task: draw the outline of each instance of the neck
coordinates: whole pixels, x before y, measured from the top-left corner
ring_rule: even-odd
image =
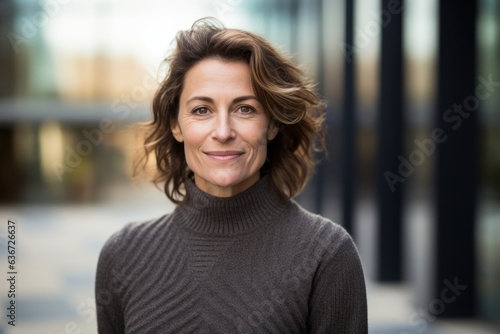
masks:
[[[282,213],[285,208],[290,202],[281,198],[277,191],[274,189],[268,176],[265,176],[248,188],[231,197],[218,197],[200,190],[192,180],[186,180],[186,191],[187,195],[186,202],[182,204],[177,208],[177,212],[181,215],[181,221],[182,227],[201,233],[214,234],[236,234],[248,232],[260,226],[275,222]]]

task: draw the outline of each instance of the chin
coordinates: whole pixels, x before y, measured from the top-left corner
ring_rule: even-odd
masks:
[[[222,187],[228,187],[235,186],[245,181],[243,180],[246,180],[238,177],[226,176],[219,176],[207,180],[209,181],[209,182],[215,185]]]

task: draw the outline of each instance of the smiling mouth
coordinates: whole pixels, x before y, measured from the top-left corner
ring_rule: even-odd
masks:
[[[204,152],[206,155],[213,159],[217,161],[227,161],[234,160],[243,155],[243,152],[239,151],[211,151],[207,152]]]

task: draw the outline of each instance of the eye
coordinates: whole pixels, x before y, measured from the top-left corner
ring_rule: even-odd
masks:
[[[246,106],[242,106],[238,107],[237,111],[242,114],[253,114],[251,113],[255,112],[255,108],[254,108],[250,106],[244,105]]]
[[[193,114],[203,116],[203,115],[207,115],[209,113],[209,109],[205,107],[201,107],[194,109],[192,112]]]

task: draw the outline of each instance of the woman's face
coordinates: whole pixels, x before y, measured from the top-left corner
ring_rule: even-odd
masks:
[[[194,173],[195,183],[199,189],[219,197],[229,197],[245,190],[260,179],[259,171],[266,159],[268,141],[274,139],[277,133],[276,125],[256,98],[252,85],[249,66],[245,62],[233,61],[223,61],[210,58],[201,61],[189,70],[184,79],[184,87],[180,97],[178,118],[172,129],[176,141],[184,143],[185,154],[187,165]]]

